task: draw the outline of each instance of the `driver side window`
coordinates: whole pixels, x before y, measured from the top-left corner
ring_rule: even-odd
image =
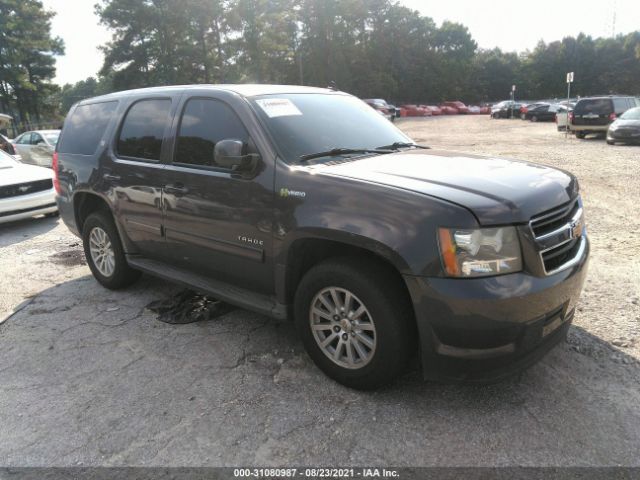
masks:
[[[36,145],[41,142],[45,142],[44,141],[41,135],[37,133],[32,133],[31,138],[30,144],[32,145]]]
[[[32,134],[30,133],[26,133],[21,136],[20,137],[16,143],[22,145],[29,145],[31,144],[31,140]]]
[[[214,145],[221,140],[230,139],[240,140],[245,144],[249,143],[249,135],[241,121],[232,109],[223,102],[214,99],[195,98],[188,100],[184,108],[179,129],[175,154],[174,163],[220,168],[214,161]]]

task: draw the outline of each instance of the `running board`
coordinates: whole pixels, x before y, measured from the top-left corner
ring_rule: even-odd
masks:
[[[287,319],[287,310],[286,305],[277,302],[275,297],[257,293],[217,280],[174,267],[158,261],[134,255],[126,255],[127,262],[131,267],[161,278],[188,286],[207,294],[210,294],[218,299],[241,308],[282,320]]]

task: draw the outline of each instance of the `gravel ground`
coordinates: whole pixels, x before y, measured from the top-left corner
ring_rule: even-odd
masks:
[[[412,371],[391,387],[367,394],[349,390],[327,379],[311,364],[290,324],[275,321],[238,309],[211,320],[183,325],[164,324],[145,305],[180,292],[180,287],[146,276],[131,289],[116,293],[101,288],[89,274],[78,240],[56,219],[39,219],[0,226],[0,320],[0,389],[0,466],[151,465],[157,466],[278,465],[511,466],[587,466],[640,465],[640,305],[640,227],[635,200],[640,192],[640,147],[610,147],[601,140],[579,140],[556,133],[555,125],[472,117],[402,120],[397,124],[419,142],[443,148],[532,160],[572,171],[580,178],[592,244],[592,257],[587,284],[567,343],[556,348],[544,360],[519,376],[491,386],[444,385],[424,382]]]

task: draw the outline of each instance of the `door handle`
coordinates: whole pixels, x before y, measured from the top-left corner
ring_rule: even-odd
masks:
[[[121,180],[121,176],[112,174],[105,173],[104,175],[103,173],[103,179],[109,181],[117,181]]]
[[[180,195],[185,195],[189,192],[188,188],[187,188],[181,184],[174,184],[172,185],[165,185],[163,190],[167,193],[172,194],[179,196]]]

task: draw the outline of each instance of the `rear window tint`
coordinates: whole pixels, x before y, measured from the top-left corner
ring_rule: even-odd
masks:
[[[151,99],[138,101],[129,109],[121,128],[117,146],[117,151],[120,156],[159,161],[165,129],[169,120],[169,114],[172,100],[166,99]]]
[[[63,153],[89,155],[94,154],[109,124],[111,118],[117,107],[118,101],[115,101],[77,106],[71,116],[66,119],[60,140],[58,146],[58,152]]]
[[[631,108],[631,103],[630,99],[624,98],[615,98],[613,99],[615,112],[620,114],[627,110],[629,108]]]
[[[612,107],[613,107],[611,99],[607,98],[602,99],[594,99],[582,100],[578,102],[574,110],[575,114],[579,114],[579,115],[591,113],[601,115],[607,115],[613,112]]]

